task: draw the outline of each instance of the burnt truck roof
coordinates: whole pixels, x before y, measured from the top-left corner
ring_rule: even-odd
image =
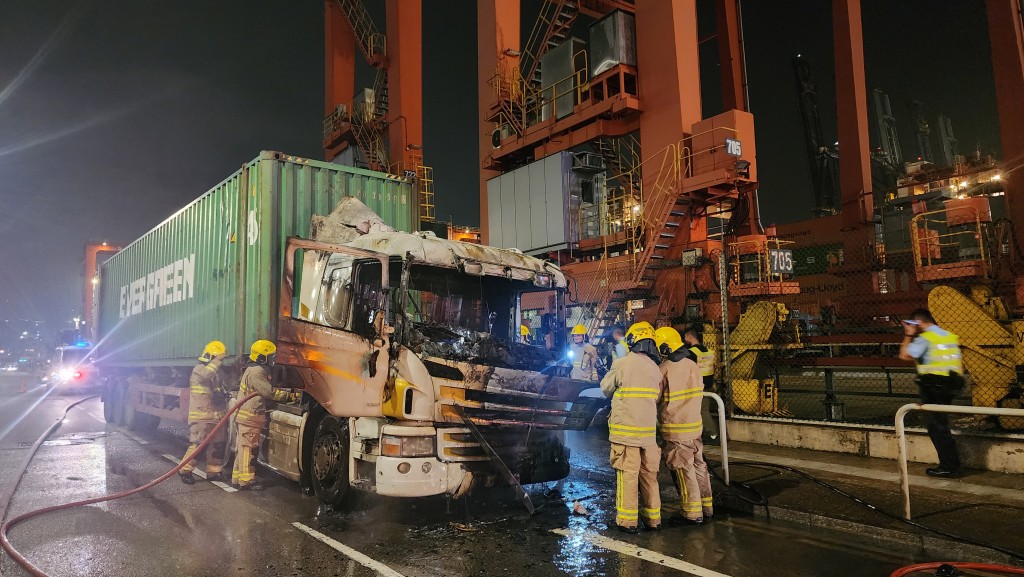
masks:
[[[495,276],[506,276],[515,280],[532,281],[538,273],[552,276],[552,287],[566,288],[566,278],[557,265],[522,253],[516,249],[506,249],[438,238],[430,232],[407,233],[401,232],[377,232],[360,236],[344,244],[354,247],[404,258],[409,254],[416,260],[438,266],[461,269],[465,263],[481,263],[485,274]]]

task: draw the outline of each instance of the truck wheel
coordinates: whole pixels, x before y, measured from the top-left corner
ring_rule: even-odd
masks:
[[[125,422],[124,404],[126,393],[126,385],[115,383],[112,386],[108,394],[108,399],[110,407],[111,418],[108,422],[117,426],[123,426]]]
[[[102,397],[104,419],[107,423],[116,425],[120,414],[119,407],[115,406],[114,394],[116,390],[112,385],[104,389]]]
[[[321,420],[316,429],[311,456],[310,476],[314,493],[322,503],[332,507],[341,505],[349,492],[348,451],[348,436],[347,423],[335,417],[328,415]]]
[[[130,387],[126,385],[121,388],[121,401],[123,417],[123,425],[130,430],[140,432],[146,432],[154,430],[159,426],[159,417],[140,412],[135,410],[131,402]]]

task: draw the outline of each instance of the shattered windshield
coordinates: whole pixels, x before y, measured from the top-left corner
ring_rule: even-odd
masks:
[[[392,303],[393,311],[401,310],[411,329],[409,337],[413,346],[429,356],[480,362],[497,366],[528,367],[537,370],[551,363],[553,352],[543,345],[544,340],[532,343],[521,335],[524,320],[519,304],[520,296],[538,290],[532,283],[500,277],[470,275],[452,269],[413,264],[408,269],[404,291],[398,290]],[[556,291],[547,290],[553,296]]]

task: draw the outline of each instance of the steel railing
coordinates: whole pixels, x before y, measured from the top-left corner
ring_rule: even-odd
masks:
[[[722,397],[715,393],[705,391],[702,396],[712,398],[718,406],[719,433],[719,437],[721,449],[723,474],[724,481],[726,485],[730,485],[730,475],[728,455],[728,448],[726,416],[725,405]]]
[[[907,413],[914,411],[995,416],[1007,416],[1024,417],[1024,409],[965,406],[932,404],[921,404],[912,403],[902,406],[895,414],[895,431],[897,436],[899,453],[898,458],[905,519],[910,520],[911,516],[909,481],[906,441],[904,420]]]

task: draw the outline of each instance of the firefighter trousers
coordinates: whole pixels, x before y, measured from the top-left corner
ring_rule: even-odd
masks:
[[[702,455],[702,442],[699,437],[688,441],[665,440],[666,464],[672,472],[675,485],[680,495],[682,516],[693,521],[713,514],[713,502],[710,479],[707,467]]]
[[[639,519],[644,519],[646,525],[651,528],[661,526],[661,503],[657,475],[660,468],[661,450],[658,446],[640,447],[628,446],[612,443],[610,451],[610,464],[616,471],[616,524],[622,527],[633,528],[638,526]]]
[[[222,428],[209,446],[204,450],[206,462],[206,473],[210,475],[222,473],[227,444],[226,439],[226,428]],[[194,422],[189,424],[190,430],[190,445],[187,450],[184,459],[186,459],[195,452],[198,446],[214,429],[216,422]],[[204,454],[197,454],[194,459],[183,466],[180,471],[183,475],[190,473],[196,468],[198,462],[204,458]]]
[[[252,484],[255,479],[255,457],[259,447],[260,435],[265,421],[236,421],[237,428],[236,441],[236,451],[232,476],[232,484],[242,487]]]

